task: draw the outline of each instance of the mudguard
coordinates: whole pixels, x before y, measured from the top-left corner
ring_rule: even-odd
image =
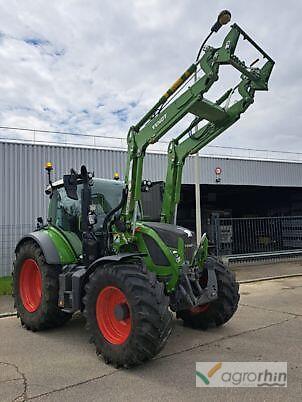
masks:
[[[120,262],[120,261],[134,257],[143,257],[146,255],[142,253],[118,253],[120,254],[105,256],[100,258],[96,260],[91,264],[89,266],[86,271],[90,273],[95,270],[98,265],[103,265],[109,262]]]
[[[37,231],[28,234],[21,238],[17,244],[15,250],[15,252],[17,252],[19,247],[27,240],[34,240],[39,246],[43,252],[45,259],[47,264],[56,265],[61,263],[60,257],[58,252],[54,245],[54,244],[48,235],[47,232],[43,231]]]
[[[44,255],[47,264],[54,265],[62,265],[76,263],[78,260],[77,256],[72,246],[68,240],[61,231],[57,228],[50,226],[42,230],[38,230],[28,234],[21,239],[17,245],[15,251],[17,251],[24,241],[29,240],[33,240],[38,244],[42,251]]]
[[[124,260],[128,260],[134,257],[142,257],[145,255],[141,253],[121,253],[116,255],[111,255],[99,258],[87,267],[79,265],[66,265],[59,277],[60,286],[59,295],[59,306],[64,307],[63,311],[70,313],[72,313],[78,310],[83,310],[84,306],[82,300],[85,285],[88,281],[90,276],[97,268],[101,268],[105,263],[119,262]],[[68,306],[66,306],[66,295],[69,300]]]

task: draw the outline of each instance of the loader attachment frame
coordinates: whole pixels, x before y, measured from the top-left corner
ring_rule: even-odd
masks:
[[[209,46],[205,48],[203,56],[189,67],[139,122],[129,130],[127,139],[128,145],[127,170],[125,177],[125,183],[128,189],[127,200],[123,209],[122,214],[125,221],[134,231],[135,229],[138,206],[141,196],[141,188],[144,157],[148,146],[157,142],[182,119],[188,114],[194,114],[195,118],[188,128],[170,143],[168,151],[168,165],[161,216],[163,222],[172,223],[179,200],[183,164],[188,156],[197,152],[237,121],[242,113],[253,103],[256,90],[267,90],[269,78],[275,63],[237,24],[233,24],[221,47],[215,48]],[[221,65],[231,65],[241,73],[241,81],[235,88],[231,88],[219,99],[215,103],[208,100],[203,96],[219,78],[219,69]],[[260,68],[249,67],[234,54],[240,37],[241,36],[259,51],[265,60],[264,65]],[[241,99],[230,107],[221,106],[233,93],[238,88]],[[194,127],[203,120],[209,121],[206,125],[192,135],[189,135]],[[195,82],[183,88],[195,74]],[[199,70],[204,74],[197,78]],[[183,89],[182,93],[178,95],[179,89]],[[181,141],[187,134],[189,137]]]

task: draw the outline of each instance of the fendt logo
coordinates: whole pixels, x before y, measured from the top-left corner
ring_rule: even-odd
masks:
[[[154,130],[155,129],[161,124],[165,121],[167,116],[166,113],[161,117],[161,118],[152,125],[152,129]]]

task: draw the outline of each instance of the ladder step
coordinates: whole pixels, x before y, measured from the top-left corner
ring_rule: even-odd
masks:
[[[216,104],[208,100],[203,98],[203,99],[198,101],[190,108],[190,112],[197,116],[210,122],[216,122],[224,119],[227,117],[227,113],[223,108]]]

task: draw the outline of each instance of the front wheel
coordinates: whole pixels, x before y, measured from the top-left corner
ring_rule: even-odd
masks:
[[[90,277],[85,289],[86,293],[84,300],[85,308],[84,312],[87,322],[87,328],[92,336],[92,340],[95,344],[97,354],[101,354],[106,363],[110,363],[117,367],[129,367],[138,365],[154,357],[164,346],[171,332],[171,323],[172,315],[168,308],[169,299],[164,293],[164,286],[157,281],[155,275],[147,271],[141,262],[99,266]]]
[[[177,318],[181,318],[183,320],[184,324],[193,328],[206,329],[210,326],[221,326],[231,319],[237,310],[240,297],[239,290],[239,285],[236,281],[235,276],[229,269],[212,257],[209,257],[206,262],[204,270],[207,270],[207,264],[213,264],[217,277],[218,291],[218,299],[208,304],[177,312]]]

